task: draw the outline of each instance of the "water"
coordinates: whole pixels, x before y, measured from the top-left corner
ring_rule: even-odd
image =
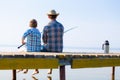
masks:
[[[71,69],[71,67],[70,66],[66,66],[66,80],[112,80],[111,76],[112,74],[112,67],[108,67],[96,68],[87,68],[75,69]],[[17,80],[50,80],[51,77],[51,80],[59,80],[59,69],[54,69],[52,74],[50,75],[47,74],[48,69],[39,69],[39,72],[41,72],[33,77],[32,78],[32,74],[34,70],[28,70],[30,71],[26,74],[23,74],[23,72],[17,73]],[[100,49],[102,48],[88,48],[78,47],[80,48],[76,47],[78,48],[72,47],[68,47],[66,48],[65,46],[64,51],[65,52],[102,52],[103,54],[103,50]],[[1,78],[0,80],[12,80],[12,70],[0,70],[0,78]],[[0,52],[5,52],[12,51],[10,52],[19,51],[17,48],[17,46],[10,46],[6,45],[8,46],[0,46]],[[120,67],[116,67],[115,76],[115,80],[120,80]],[[111,52],[120,52],[120,50],[116,48],[114,48],[109,51]],[[24,50],[24,48],[20,49],[23,50]]]

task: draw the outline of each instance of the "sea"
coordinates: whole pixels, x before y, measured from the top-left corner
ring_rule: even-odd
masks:
[[[107,67],[91,68],[85,68],[75,69],[71,69],[71,65],[70,67],[69,65],[64,68],[66,68],[65,72],[66,70],[66,80],[113,80],[112,77],[112,67]],[[53,70],[52,74],[47,74],[47,73],[49,69],[39,69],[39,74],[37,74],[33,76],[32,73],[35,71],[31,69],[30,68],[27,74],[23,74],[23,72],[22,71],[18,73],[17,74],[17,80],[60,80],[59,75],[59,69],[53,69]],[[92,52],[96,52],[94,53],[98,52],[103,53],[105,52],[99,47],[98,48],[94,47],[90,48],[92,47],[64,47],[63,53],[64,52],[89,52],[87,53]],[[20,49],[16,48],[19,46],[17,45],[1,45],[0,48],[0,52],[13,52],[20,51],[25,49],[25,47],[24,47]],[[0,80],[12,80],[12,70],[0,70]],[[120,67],[115,67],[115,80],[120,80]],[[120,53],[120,49],[118,48],[110,48],[110,52],[113,53]]]

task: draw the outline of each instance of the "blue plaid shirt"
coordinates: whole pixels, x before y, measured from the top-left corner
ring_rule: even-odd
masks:
[[[52,52],[62,52],[63,48],[63,37],[64,29],[63,25],[55,20],[50,22],[49,23],[48,25],[44,27],[43,32],[43,38],[42,36],[43,40],[43,41],[45,45],[45,49],[46,47],[47,51]]]
[[[27,51],[30,52],[40,52],[41,48],[41,34],[38,29],[34,28],[30,28],[32,29],[28,29],[24,34],[23,37],[24,39],[27,38],[26,47],[27,45]]]

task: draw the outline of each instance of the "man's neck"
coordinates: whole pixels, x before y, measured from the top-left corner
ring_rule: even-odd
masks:
[[[49,19],[52,21],[56,21],[56,19]]]

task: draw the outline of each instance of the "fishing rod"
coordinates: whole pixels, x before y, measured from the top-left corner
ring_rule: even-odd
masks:
[[[65,33],[76,28],[79,28],[77,27],[73,27],[69,29],[63,32]]]
[[[73,27],[69,29],[63,32],[65,33],[76,28],[79,28],[77,27]],[[21,44],[23,45],[18,46],[18,50],[19,49],[26,44]],[[42,33],[42,32],[41,31],[41,33]]]
[[[23,44],[17,47],[19,49],[26,44]]]

